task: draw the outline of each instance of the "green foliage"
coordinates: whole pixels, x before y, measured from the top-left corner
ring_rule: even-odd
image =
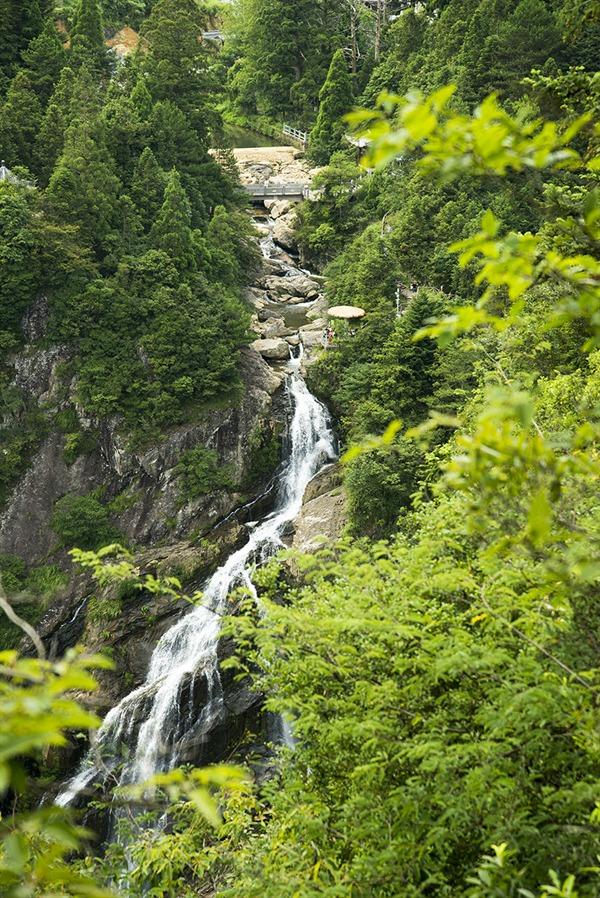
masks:
[[[43,31],[29,45],[27,49],[23,54],[23,60],[33,89],[43,106],[46,106],[64,68],[67,62],[67,55],[57,30],[53,17],[48,17]]]
[[[61,154],[64,146],[65,134],[70,121],[69,111],[74,85],[75,75],[73,69],[69,67],[64,67],[57,84],[50,98],[39,127],[33,148],[34,160],[34,169],[42,184],[46,187],[57,160]]]
[[[76,546],[85,549],[93,549],[116,541],[118,537],[118,532],[110,522],[109,510],[91,493],[87,496],[67,495],[58,500],[55,504],[51,522],[51,527],[60,539],[62,545],[68,547]]]
[[[92,596],[88,603],[86,613],[86,620],[95,624],[99,624],[118,619],[121,615],[122,611],[122,604],[118,598],[105,596],[100,597]]]
[[[175,473],[179,480],[179,488],[181,501],[185,503],[193,501],[216,490],[230,489],[234,486],[231,474],[227,467],[220,465],[218,456],[216,452],[203,446],[198,446],[184,453],[175,469]]]
[[[107,151],[95,123],[88,120],[74,120],[67,130],[64,149],[52,174],[45,196],[45,201],[51,214],[57,222],[66,221],[76,224],[85,246],[93,250],[99,260],[108,251],[118,223],[119,198],[121,186],[114,164]]]
[[[192,214],[190,204],[182,184],[178,171],[174,170],[169,174],[166,184],[163,204],[150,232],[149,241],[151,248],[161,251],[168,256],[177,268],[178,272],[184,274],[197,268],[196,254],[191,227]]]
[[[543,561],[534,554],[503,555],[499,568],[485,538],[475,540],[464,498],[448,494],[418,515],[416,540],[399,537],[390,548],[349,546],[339,558],[304,561],[308,585],[288,604],[280,591],[262,623],[236,622],[235,633],[244,629],[258,648],[249,657],[262,665],[261,686],[271,694],[270,707],[292,713],[298,746],[294,757],[287,760],[284,781],[266,792],[270,816],[239,853],[226,895],[238,889],[249,895],[337,894],[386,895],[390,883],[402,882],[409,895],[426,894],[434,881],[436,895],[462,894],[488,844],[504,839],[517,847],[522,886],[534,889],[554,865],[576,871],[580,894],[592,896],[598,884],[593,869],[598,830],[589,822],[597,796],[594,741],[596,672],[584,673],[586,662],[567,650],[579,624],[566,610],[563,586],[556,584],[545,612],[535,598]],[[569,589],[589,589],[572,569]],[[488,523],[505,501],[499,496]]]
[[[165,174],[158,164],[151,149],[146,147],[136,162],[132,180],[131,195],[136,205],[142,224],[146,232],[151,227],[163,204],[166,184],[166,178]]]
[[[342,141],[346,131],[346,126],[343,118],[352,104],[352,85],[344,52],[339,49],[333,56],[327,77],[319,94],[319,111],[315,125],[310,135],[310,156],[317,164],[325,164],[336,150],[340,149]]]
[[[21,53],[25,50],[30,42],[41,32],[44,22],[40,0],[2,0],[0,7],[0,12],[2,16],[2,31],[0,37],[0,92],[3,92],[7,82],[14,76],[19,65]]]
[[[39,758],[45,749],[66,745],[66,731],[94,728],[100,723],[96,717],[83,709],[72,697],[75,690],[88,692],[97,686],[89,670],[108,665],[98,657],[83,657],[71,652],[64,660],[54,663],[41,659],[20,658],[17,652],[0,652],[0,712],[3,722],[0,738],[0,797],[5,798],[11,789],[14,796],[23,793],[27,779],[23,763],[25,757]],[[6,898],[48,898],[57,894],[85,895],[91,898],[109,898],[109,892],[75,870],[66,860],[89,833],[74,823],[67,811],[48,805],[32,812],[8,816],[2,820],[0,835],[0,886]]]
[[[104,34],[102,16],[102,10],[99,0],[79,0],[74,11],[73,23],[70,34],[72,56],[76,64],[83,64],[100,73],[106,70],[107,64],[107,54],[104,42]]]
[[[113,278],[92,282],[78,303],[70,308],[65,328],[80,350],[78,390],[85,407],[100,415],[122,414],[130,428],[135,428],[139,435],[156,433],[158,428],[183,421],[197,404],[216,398],[234,394],[238,386],[237,351],[246,340],[246,313],[234,298],[217,287],[210,290],[202,278],[194,274],[190,283],[181,282],[172,262],[165,253],[152,250],[142,256],[124,261]],[[121,333],[120,342],[115,346],[114,327]]]
[[[285,0],[241,0],[236,5],[231,28],[234,51],[237,58],[230,72],[230,83],[235,105],[243,113],[256,113],[279,118],[288,118],[303,125],[312,124],[320,90],[326,78],[328,66],[335,51],[346,40],[350,23],[357,15],[344,0],[299,0],[292,6]]]
[[[1,183],[0,188],[0,263],[2,267],[2,277],[0,281],[0,328],[19,336],[21,318],[26,306],[33,300],[36,283],[36,265],[33,257],[36,244],[34,217],[34,199],[30,191],[8,183]]]
[[[10,165],[14,166],[20,163],[30,169],[32,162],[32,151],[34,138],[40,125],[42,112],[39,100],[33,89],[33,84],[27,72],[20,70],[10,84],[5,101],[0,110],[0,154]]]
[[[46,600],[55,596],[58,591],[67,585],[68,581],[67,575],[55,564],[48,564],[31,570],[27,579],[26,588],[30,590],[34,595]]]

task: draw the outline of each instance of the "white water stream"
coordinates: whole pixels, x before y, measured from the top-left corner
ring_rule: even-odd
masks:
[[[69,805],[94,782],[127,784],[144,782],[156,772],[169,770],[178,765],[177,735],[197,729],[207,732],[222,712],[223,697],[217,656],[222,616],[226,610],[228,596],[235,587],[246,586],[253,594],[252,571],[271,557],[284,545],[282,538],[287,527],[299,514],[307,485],[314,476],[336,453],[335,440],[327,410],[309,391],[299,372],[300,359],[289,362],[288,390],[293,412],[288,441],[289,455],[281,474],[275,511],[254,527],[246,544],[230,556],[205,585],[203,604],[189,613],[164,634],[154,650],[145,683],[128,695],[107,715],[79,772],[65,787],[56,800],[59,805]],[[195,710],[193,701],[182,702],[184,684],[198,672],[204,672],[208,685],[208,698],[201,711]],[[129,756],[123,758],[123,746],[128,746]]]

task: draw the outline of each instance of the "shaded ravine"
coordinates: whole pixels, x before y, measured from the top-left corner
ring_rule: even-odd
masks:
[[[270,559],[284,544],[283,535],[300,512],[307,485],[323,466],[336,457],[336,442],[327,410],[309,391],[300,373],[300,358],[289,362],[287,387],[292,413],[288,437],[288,455],[278,481],[278,495],[275,510],[251,529],[248,542],[225,562],[205,584],[202,603],[166,632],[154,650],[145,682],[121,701],[106,717],[78,773],[67,784],[56,800],[58,805],[81,804],[88,789],[97,785],[141,783],[156,773],[172,769],[180,763],[181,738],[192,732],[208,733],[223,715],[223,692],[218,662],[218,652],[222,616],[226,609],[228,596],[235,587],[246,586],[253,594],[252,570]],[[207,679],[207,698],[200,709],[192,699],[193,678],[200,673]]]

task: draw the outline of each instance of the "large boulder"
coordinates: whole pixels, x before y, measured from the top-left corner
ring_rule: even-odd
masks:
[[[310,324],[302,326],[299,330],[300,336],[306,349],[321,345],[323,330],[327,325],[326,319],[322,318],[314,321]]]
[[[273,338],[271,339],[260,339],[255,341],[251,344],[252,348],[257,352],[265,359],[273,361],[280,361],[289,359],[289,347],[285,339]]]
[[[346,499],[343,488],[341,474],[338,465],[331,465],[319,473],[309,484],[306,491],[301,511],[295,522],[292,548],[303,553],[310,553],[325,545],[330,545],[340,538],[348,520]]]
[[[281,296],[287,295],[294,296],[304,299],[309,299],[316,298],[319,294],[319,284],[315,281],[305,275],[299,273],[292,276],[285,277],[267,276],[262,282],[269,293]]]
[[[285,338],[294,335],[297,331],[293,328],[287,327],[283,318],[277,317],[270,317],[265,322],[258,324],[258,331],[264,339]]]
[[[295,251],[297,248],[297,243],[295,234],[292,223],[292,219],[288,216],[278,218],[275,223],[272,234],[273,239],[275,243],[287,250]]]
[[[292,209],[293,203],[287,200],[278,200],[271,206],[270,210],[270,214],[273,219],[276,220],[288,214]]]

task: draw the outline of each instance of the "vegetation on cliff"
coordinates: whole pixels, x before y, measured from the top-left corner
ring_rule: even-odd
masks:
[[[133,824],[128,847],[113,842],[103,858],[69,859],[83,835],[58,810],[11,817],[9,799],[27,790],[19,758],[63,742],[63,730],[96,725],[68,695],[91,686],[87,663],[74,655],[58,665],[1,655],[0,688],[6,731],[0,740],[0,789],[7,798],[0,858],[0,884],[9,896],[98,893],[116,882],[124,895],[317,898],[596,898],[600,886],[599,617],[600,263],[598,3],[545,0],[432,0],[401,11],[388,24],[350,0],[289,2],[241,0],[234,5],[234,36],[223,52],[230,66],[230,101],[246,112],[285,118],[313,128],[321,193],[298,212],[298,231],[307,263],[325,270],[330,301],[364,307],[364,320],[336,326],[336,338],[309,373],[313,389],[329,404],[339,425],[353,523],[344,542],[288,566],[281,560],[256,574],[260,597],[238,595],[245,612],[226,623],[239,651],[227,663],[267,694],[267,708],[288,718],[294,733],[294,750],[283,750],[277,774],[254,784],[232,771],[165,774],[152,812],[169,811],[172,827],[158,831]],[[156,0],[141,31],[149,45],[111,76],[97,39],[63,51],[66,66],[28,66],[27,45],[45,31],[20,20],[11,50],[0,55],[6,86],[1,133],[13,172],[42,186],[0,184],[2,341],[9,353],[19,346],[21,314],[41,292],[49,296],[49,336],[73,346],[81,403],[96,416],[118,414],[143,433],[182,420],[195,404],[235,388],[235,350],[246,338],[238,289],[254,259],[234,185],[206,154],[210,132],[217,127],[213,58],[197,37],[203,21],[193,0]],[[197,496],[225,484],[209,451],[185,454],[178,475]],[[108,522],[102,503],[90,497],[56,510],[57,533],[84,518],[91,547]],[[129,559],[94,551],[78,555],[101,582],[138,578]],[[362,109],[345,122],[368,142],[366,159],[344,137],[337,111],[352,91]],[[28,443],[11,423],[4,437],[15,472],[22,470]],[[15,558],[3,558],[2,581],[19,590],[28,577]],[[181,599],[180,584],[151,581],[143,587]],[[42,427],[9,393],[10,413]],[[219,791],[221,821],[205,787]],[[46,40],[48,59],[61,58],[54,41]]]

